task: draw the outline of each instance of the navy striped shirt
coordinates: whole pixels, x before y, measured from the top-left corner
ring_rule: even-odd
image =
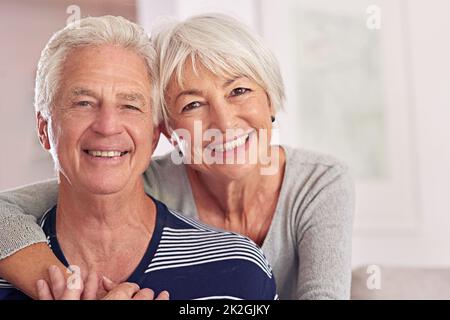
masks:
[[[127,281],[136,283],[142,288],[152,288],[156,294],[164,290],[169,291],[171,299],[177,300],[184,299],[238,299],[269,300],[276,299],[276,287],[271,268],[262,252],[252,241],[245,237],[237,234],[216,229],[192,219],[187,218],[176,212],[167,208],[164,204],[152,198],[156,205],[157,211],[155,228],[147,250],[141,261]],[[56,232],[56,205],[44,215],[41,221],[41,226],[46,234],[49,245],[60,261],[67,266],[69,265],[58,243]],[[0,299],[24,299],[29,298],[0,278]]]

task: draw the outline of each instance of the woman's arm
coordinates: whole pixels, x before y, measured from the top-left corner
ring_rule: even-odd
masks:
[[[321,178],[327,183],[317,183],[311,191],[307,200],[307,205],[297,232],[299,259],[300,263],[297,290],[297,299],[350,299],[351,273],[352,233],[354,205],[354,191],[353,182],[347,170],[339,166],[330,168]]]
[[[38,243],[26,247],[6,258],[0,261],[0,277],[7,280],[10,283],[34,299],[38,299],[38,293],[36,284],[39,279],[44,279],[49,283],[48,270],[51,265],[59,267],[63,275],[69,276],[64,265],[58,260],[46,243]]]
[[[35,220],[42,216],[48,209],[56,204],[57,196],[57,184],[56,180],[51,180],[0,193],[0,276],[36,299],[37,295],[35,284],[38,279],[46,278],[48,267],[53,264],[56,265],[60,264],[47,245],[45,234]]]

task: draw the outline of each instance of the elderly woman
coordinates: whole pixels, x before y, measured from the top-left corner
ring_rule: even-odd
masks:
[[[196,16],[179,23],[172,23],[158,29],[152,36],[157,53],[159,101],[164,119],[163,132],[175,142],[177,149],[173,153],[153,160],[143,177],[148,192],[174,209],[213,226],[237,232],[247,236],[262,247],[274,271],[280,299],[346,299],[350,296],[352,219],[353,213],[353,186],[346,166],[329,156],[281,145],[270,145],[272,123],[283,102],[283,85],[277,61],[256,36],[237,20],[223,15],[211,14]],[[1,238],[1,252],[0,271],[11,277],[12,269],[21,268],[37,254],[50,257],[48,261],[36,263],[37,273],[23,278],[22,287],[29,287],[53,261],[47,250],[37,243],[45,240],[44,236],[32,221],[31,215],[39,217],[49,204],[54,204],[56,199],[56,182],[46,182],[0,194],[0,226],[9,228]]]
[[[82,19],[77,27],[70,25],[53,36],[42,53],[36,77],[36,105],[39,137],[44,148],[52,153],[59,179],[57,202],[44,216],[41,223],[52,251],[63,264],[77,266],[85,279],[87,270],[93,270],[117,283],[128,282],[135,283],[134,288],[150,288],[159,294],[166,288],[174,299],[205,299],[218,297],[236,299],[276,299],[275,285],[271,271],[260,249],[248,239],[236,234],[219,231],[180,215],[145,193],[142,175],[148,166],[159,134],[151,96],[153,80],[155,52],[142,28],[122,18],[106,16]],[[26,297],[16,289],[3,285],[0,289],[0,298],[20,298]],[[95,297],[97,280],[91,278],[85,281],[91,297]],[[134,298],[147,298],[150,292],[139,291]],[[52,284],[55,297],[59,298],[54,280]],[[45,285],[42,281],[38,283],[41,290]]]

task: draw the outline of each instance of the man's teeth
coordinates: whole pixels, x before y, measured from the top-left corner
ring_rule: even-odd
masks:
[[[89,155],[97,157],[118,157],[122,155],[123,153],[119,151],[92,151],[90,150],[88,151]]]
[[[247,135],[241,137],[227,143],[214,146],[214,150],[218,152],[226,152],[232,150],[245,144],[248,137],[249,137],[248,133]]]

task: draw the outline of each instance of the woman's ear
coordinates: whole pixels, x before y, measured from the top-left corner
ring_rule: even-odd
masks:
[[[37,118],[37,124],[38,134],[40,142],[44,149],[49,151],[51,149],[49,136],[48,131],[48,120],[43,117],[41,113],[42,112],[37,112],[36,116]]]
[[[271,114],[271,116],[274,116],[275,112],[275,111],[272,104],[269,94],[266,92],[267,103],[269,107],[269,110]]]

